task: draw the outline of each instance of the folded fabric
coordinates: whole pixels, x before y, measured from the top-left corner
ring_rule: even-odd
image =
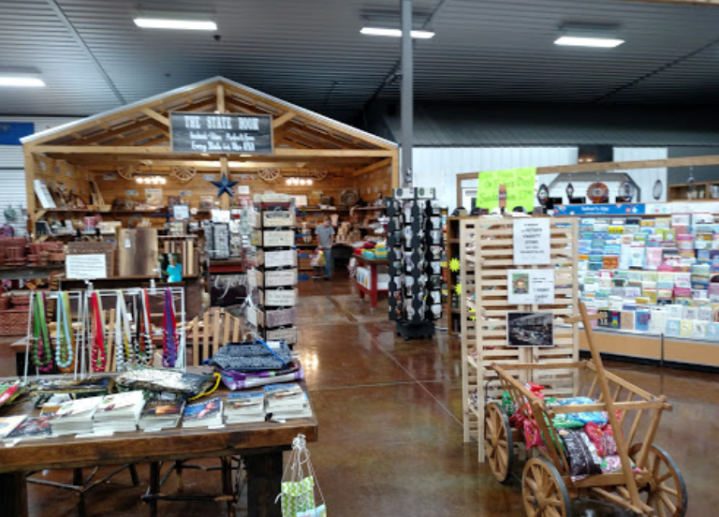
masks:
[[[227,371],[248,372],[285,369],[292,359],[290,349],[284,341],[275,341],[267,343],[257,340],[253,342],[237,343],[227,343],[209,360],[210,364]]]
[[[280,370],[247,373],[230,370],[219,370],[223,384],[230,390],[235,390],[248,389],[269,384],[302,380],[305,378],[304,372],[298,361],[293,360],[287,368]]]

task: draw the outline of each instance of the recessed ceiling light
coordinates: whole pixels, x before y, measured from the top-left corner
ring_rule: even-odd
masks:
[[[398,38],[402,36],[402,30],[398,29],[374,27],[363,27],[360,32],[365,35],[392,37]],[[434,37],[435,33],[431,31],[421,30],[412,30],[410,33],[412,38],[417,39],[430,39]]]
[[[8,72],[0,71],[0,87],[43,87],[47,85],[45,83],[37,73],[18,72],[6,71]]]
[[[166,29],[190,30],[209,31],[217,31],[217,24],[207,14],[195,13],[169,12],[157,12],[143,11],[134,18],[134,23],[139,27],[143,28]]]
[[[555,45],[567,46],[577,46],[603,48],[614,48],[624,43],[625,40],[613,38],[587,37],[586,36],[561,36],[554,41]]]

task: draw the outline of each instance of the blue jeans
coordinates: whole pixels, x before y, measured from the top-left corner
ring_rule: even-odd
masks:
[[[332,261],[332,248],[323,248],[324,255],[325,259],[325,277],[329,277],[331,274],[333,266]]]

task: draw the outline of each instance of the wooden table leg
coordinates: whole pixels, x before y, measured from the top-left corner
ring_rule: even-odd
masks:
[[[149,488],[148,492],[152,495],[157,496],[160,494],[160,486],[161,462],[150,462],[150,475]],[[150,517],[157,517],[157,506],[158,502],[156,497],[154,497],[149,500],[150,512]]]
[[[2,501],[2,515],[9,517],[28,517],[27,492],[27,485],[24,473],[5,473],[0,475],[0,501]]]
[[[275,503],[275,499],[280,492],[283,467],[283,458],[282,451],[274,451],[266,453],[244,456],[247,471],[248,483],[248,511],[249,517],[282,517],[280,502]]]

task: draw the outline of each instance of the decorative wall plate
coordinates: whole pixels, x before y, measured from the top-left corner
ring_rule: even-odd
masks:
[[[607,186],[603,183],[599,182],[595,182],[588,187],[587,192],[587,197],[594,203],[608,203],[608,198],[609,190]]]
[[[634,185],[628,180],[624,180],[619,186],[617,196],[624,198],[625,202],[633,202],[636,195],[636,189]]]
[[[653,186],[652,193],[653,198],[658,201],[662,197],[663,191],[663,185],[661,180],[657,179]]]
[[[545,206],[549,197],[549,192],[548,188],[546,184],[541,184],[537,192],[537,199],[541,206]]]
[[[328,172],[324,170],[319,169],[315,169],[317,170],[314,170],[313,175],[317,180],[323,180],[327,178],[328,174]]]

